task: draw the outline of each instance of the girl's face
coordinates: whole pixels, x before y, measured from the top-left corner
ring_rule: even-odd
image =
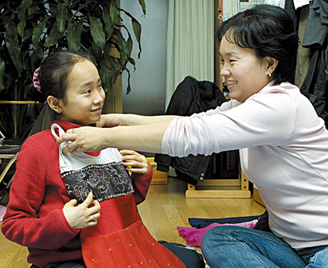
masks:
[[[61,109],[61,120],[77,123],[83,125],[88,125],[96,123],[100,119],[105,96],[98,71],[94,64],[88,60],[82,61],[75,64],[71,72],[67,77],[67,86],[65,100],[59,100],[59,105]]]
[[[220,45],[220,54],[221,58],[220,69],[220,74],[225,78],[229,92],[230,97],[240,102],[246,101],[249,97],[258,92],[266,85],[270,82],[269,73],[271,73],[270,68],[271,68],[268,61],[269,58],[259,59],[256,57],[255,53],[252,49],[240,47],[227,41],[227,40],[224,36]]]

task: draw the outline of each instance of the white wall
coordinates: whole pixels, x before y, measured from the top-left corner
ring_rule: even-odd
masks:
[[[122,84],[123,94],[122,98],[123,106],[123,113],[134,113],[146,115],[153,115],[165,113],[165,100],[166,56],[167,15],[168,11],[168,0],[146,0],[146,14],[144,17],[138,0],[120,0],[121,8],[127,11],[138,20],[142,27],[141,40],[142,51],[140,59],[137,58],[138,48],[135,40],[135,47],[133,48],[132,55],[136,62],[136,70],[133,72],[133,65],[128,65],[131,72],[131,92],[126,95],[127,81],[127,73],[123,71],[122,78]],[[121,13],[124,23],[128,25],[131,33],[133,32],[130,20],[124,13]]]

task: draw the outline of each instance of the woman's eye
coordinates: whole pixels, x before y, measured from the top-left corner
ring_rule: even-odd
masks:
[[[87,94],[90,94],[91,92],[91,90],[88,90],[83,93]]]

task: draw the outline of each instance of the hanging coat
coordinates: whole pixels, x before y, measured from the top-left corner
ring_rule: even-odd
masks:
[[[327,128],[328,124],[328,110],[327,99],[328,89],[327,91],[328,83],[328,49],[327,44],[328,22],[328,1],[315,0],[310,3],[309,16],[302,46],[305,47],[310,48],[311,52],[311,57],[307,75],[306,76],[301,87],[301,92],[310,100],[319,116],[324,119]]]
[[[189,116],[195,113],[204,112],[208,110],[213,109],[222,104],[226,99],[218,86],[211,82],[207,81],[199,81],[188,75],[178,86],[171,98],[169,105],[166,112],[167,115],[174,115]],[[155,154],[155,161],[157,164],[157,169],[161,171],[167,172],[170,166],[174,168],[178,176],[189,183],[196,185],[199,180],[212,177],[214,161],[214,153],[210,156],[199,155],[195,156],[191,155],[182,158],[172,157],[162,154]]]

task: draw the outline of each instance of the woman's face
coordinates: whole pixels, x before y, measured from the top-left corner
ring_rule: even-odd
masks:
[[[76,63],[67,78],[67,86],[65,100],[59,100],[59,104],[61,109],[61,120],[77,123],[83,125],[88,125],[96,123],[100,119],[105,96],[98,71],[94,64],[88,60],[87,60]]]
[[[249,97],[258,92],[266,85],[270,82],[269,73],[269,66],[267,58],[262,59],[258,59],[252,49],[239,47],[235,44],[228,42],[224,36],[220,45],[220,54],[221,58],[220,69],[220,74],[225,78],[229,92],[230,97],[240,102],[246,101]]]

